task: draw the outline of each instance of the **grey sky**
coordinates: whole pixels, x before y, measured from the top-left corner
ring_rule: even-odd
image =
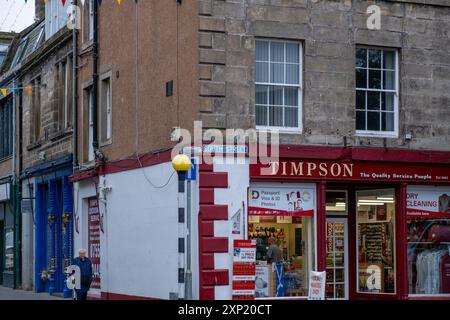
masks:
[[[12,31],[19,32],[26,28],[34,22],[34,16],[35,12],[34,10],[35,0],[28,0],[25,5],[25,0],[0,0],[0,31]]]

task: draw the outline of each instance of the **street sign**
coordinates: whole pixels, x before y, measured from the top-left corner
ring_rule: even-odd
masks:
[[[192,181],[196,181],[197,177],[197,168],[196,164],[195,159],[191,159],[191,169],[187,171],[186,176],[186,180]]]

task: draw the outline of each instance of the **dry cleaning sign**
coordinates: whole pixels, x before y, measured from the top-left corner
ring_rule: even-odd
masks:
[[[314,188],[303,187],[301,188],[279,187],[251,187],[249,190],[249,216],[256,216],[314,216],[315,191]]]

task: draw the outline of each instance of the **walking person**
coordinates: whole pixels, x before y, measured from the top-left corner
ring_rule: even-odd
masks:
[[[86,249],[80,249],[78,253],[79,257],[75,258],[73,264],[78,266],[80,268],[81,276],[81,289],[76,289],[76,300],[87,300],[87,294],[90,288],[92,282],[93,274],[92,267],[92,263],[90,259],[86,257]]]

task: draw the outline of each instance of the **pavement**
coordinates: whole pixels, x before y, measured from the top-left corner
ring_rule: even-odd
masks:
[[[65,300],[61,297],[53,296],[51,296],[47,293],[36,293],[32,291],[15,290],[1,286],[0,287],[0,300],[61,300],[59,301]]]

